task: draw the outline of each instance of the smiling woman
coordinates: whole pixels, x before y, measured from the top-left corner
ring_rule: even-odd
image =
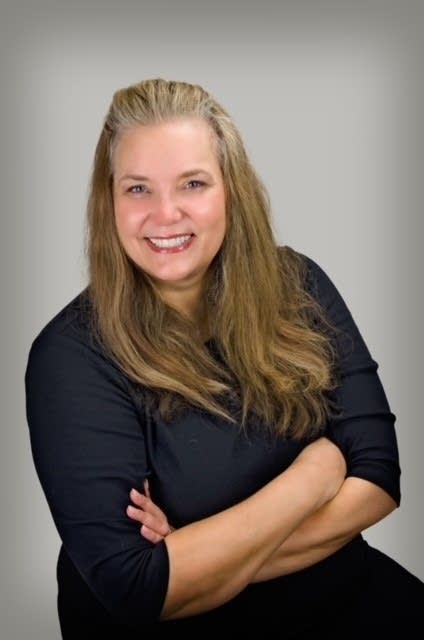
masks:
[[[171,628],[204,632],[236,624],[239,631],[251,631],[257,623],[265,637],[273,637],[276,624],[284,636],[306,640],[408,637],[421,618],[424,590],[423,582],[366,542],[362,533],[400,505],[400,471],[395,422],[374,361],[340,293],[317,262],[287,246],[278,246],[273,235],[267,194],[247,156],[240,134],[228,113],[201,86],[154,78],[115,92],[96,147],[88,208],[89,244],[89,281],[86,288],[48,323],[32,343],[26,374],[27,414],[35,466],[62,543],[57,565],[59,618],[63,639],[138,638],[142,632]]]
[[[118,234],[126,253],[140,269],[151,277],[165,300],[193,318],[198,318],[204,279],[212,261],[223,243],[226,223],[225,187],[216,151],[217,141],[208,123],[198,118],[182,118],[174,121],[138,127],[124,132],[119,139],[113,153],[114,195],[115,216]]]

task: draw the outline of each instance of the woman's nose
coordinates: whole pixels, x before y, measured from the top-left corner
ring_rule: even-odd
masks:
[[[170,195],[163,195],[158,195],[153,204],[152,214],[154,215],[156,224],[160,224],[169,225],[179,221],[183,216],[183,212],[178,202],[177,198]]]

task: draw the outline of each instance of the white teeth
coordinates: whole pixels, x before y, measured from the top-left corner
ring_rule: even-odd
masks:
[[[191,234],[187,235],[171,238],[148,238],[150,242],[159,248],[172,248],[179,247],[186,243],[191,238]]]

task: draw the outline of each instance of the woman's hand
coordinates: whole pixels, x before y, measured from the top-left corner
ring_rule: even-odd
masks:
[[[128,505],[127,510],[127,515],[133,520],[141,524],[140,532],[146,539],[155,544],[161,541],[174,530],[170,525],[164,512],[151,500],[148,482],[147,478],[144,482],[144,495],[133,488],[130,493],[130,498],[136,506]]]

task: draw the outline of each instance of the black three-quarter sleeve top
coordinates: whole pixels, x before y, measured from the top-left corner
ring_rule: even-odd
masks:
[[[28,426],[35,467],[63,547],[73,564],[82,583],[115,621],[137,631],[157,623],[167,590],[169,566],[165,542],[154,545],[140,535],[139,525],[126,516],[130,488],[142,489],[144,479],[148,477],[152,496],[176,528],[226,509],[249,496],[290,465],[305,444],[284,438],[275,439],[255,429],[245,435],[235,425],[195,408],[187,410],[170,424],[145,409],[143,390],[128,379],[104,353],[91,336],[82,293],[44,327],[32,344],[25,376]],[[348,475],[368,480],[383,488],[399,504],[400,498],[398,453],[394,420],[374,362],[344,301],[329,277],[312,259],[306,258],[312,291],[346,339],[336,342],[340,357],[340,383],[335,395],[343,414],[327,426],[330,434],[343,450],[348,462]],[[299,600],[308,608],[334,607],[366,574],[361,544],[366,544],[360,535],[357,540],[311,568],[266,582],[250,585],[231,602],[210,613],[195,617],[197,621],[237,619],[249,611],[288,620]],[[174,623],[187,626],[187,619]]]

